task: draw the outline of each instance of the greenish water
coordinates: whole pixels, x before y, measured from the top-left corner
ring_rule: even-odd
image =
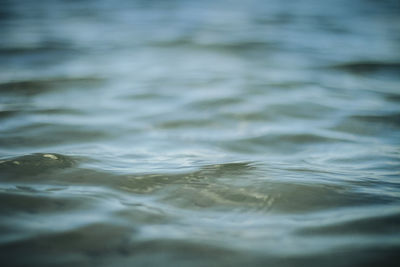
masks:
[[[0,1],[0,266],[376,266],[396,266],[400,249],[400,8],[398,1],[316,1],[88,1],[18,1]]]

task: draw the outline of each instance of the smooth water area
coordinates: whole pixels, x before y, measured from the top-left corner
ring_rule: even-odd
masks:
[[[345,0],[188,1],[93,1],[13,1],[0,1],[0,261],[2,266],[366,266],[396,266],[400,253],[400,6],[398,1]]]

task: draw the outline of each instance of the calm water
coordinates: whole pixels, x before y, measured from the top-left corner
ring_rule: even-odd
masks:
[[[39,1],[4,0],[0,2],[0,260],[2,266],[382,266],[395,265],[400,252],[400,1],[345,0],[267,1]]]

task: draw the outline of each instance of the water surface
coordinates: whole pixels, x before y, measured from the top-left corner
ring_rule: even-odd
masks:
[[[398,1],[341,0],[265,1],[27,1],[1,1],[0,11],[0,260],[10,266],[197,266],[395,266],[400,250],[400,8]]]

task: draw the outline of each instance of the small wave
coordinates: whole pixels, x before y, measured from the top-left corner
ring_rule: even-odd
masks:
[[[258,152],[262,151],[266,152],[273,151],[277,153],[294,153],[299,151],[303,151],[304,147],[315,145],[325,144],[342,143],[352,141],[344,137],[338,137],[334,135],[327,135],[307,133],[292,133],[294,134],[286,133],[272,133],[270,134],[265,134],[260,136],[237,139],[220,142],[220,145],[231,150],[241,152]]]
[[[1,159],[0,164],[0,172],[2,172],[2,176],[28,176],[35,175],[49,171],[59,169],[70,168],[76,164],[75,160],[71,157],[60,154],[50,153],[37,153],[33,154],[18,157]]]

